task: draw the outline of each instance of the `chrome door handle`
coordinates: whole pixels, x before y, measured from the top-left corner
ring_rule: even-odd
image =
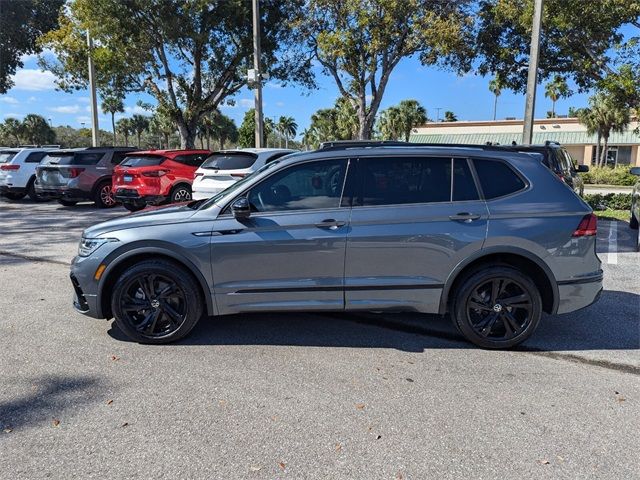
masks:
[[[455,221],[470,222],[481,218],[481,215],[467,212],[462,212],[457,214],[449,216],[450,220]]]
[[[334,219],[326,219],[319,223],[316,223],[315,226],[319,228],[323,228],[332,230],[336,230],[336,229],[345,225],[347,223],[344,221],[337,221]]]

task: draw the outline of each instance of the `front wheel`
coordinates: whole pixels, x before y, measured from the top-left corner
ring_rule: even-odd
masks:
[[[531,279],[513,268],[504,266],[482,268],[464,279],[455,294],[452,311],[453,322],[466,339],[483,348],[494,349],[511,348],[521,343],[531,336],[539,324],[542,314],[542,301],[540,293]]]
[[[203,299],[197,282],[185,269],[171,262],[162,260],[140,262],[127,269],[117,281],[111,300],[111,305],[116,324],[130,338],[140,343],[159,344],[169,343],[181,339],[191,331],[203,314]]]
[[[190,201],[192,198],[192,192],[190,187],[186,185],[178,185],[172,189],[169,199],[169,203],[177,203]]]

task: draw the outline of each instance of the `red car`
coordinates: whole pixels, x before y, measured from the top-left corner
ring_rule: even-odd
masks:
[[[128,153],[125,158],[114,170],[112,178],[112,188],[115,193],[116,200],[121,202],[129,211],[136,211],[144,208],[148,205],[182,202],[192,200],[191,187],[196,170],[211,153],[207,150],[151,150]]]

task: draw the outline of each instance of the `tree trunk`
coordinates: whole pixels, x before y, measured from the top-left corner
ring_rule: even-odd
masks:
[[[554,118],[556,117],[555,112],[555,108],[556,100],[552,99],[552,118]]]
[[[210,147],[210,136],[209,132],[207,132],[206,141],[206,148],[207,150],[211,150]]]
[[[219,139],[220,141],[220,150],[224,150],[225,145],[225,141],[226,139],[222,134]]]
[[[115,112],[111,112],[112,127],[113,133],[113,146],[116,146],[117,144],[117,139],[115,121]]]
[[[137,148],[141,148],[141,134],[140,132],[136,132],[137,142]]]
[[[600,167],[600,154],[601,138],[601,134],[598,130],[597,135],[597,140],[595,158],[595,162],[594,162],[597,167]]]
[[[190,122],[190,124],[185,123],[183,119],[179,118],[177,122],[178,126],[178,130],[180,135],[180,149],[195,149],[195,130],[196,122],[194,121]]]
[[[164,134],[164,144],[167,150],[168,148],[169,150],[169,134],[165,133]]]
[[[608,136],[604,136],[602,156],[602,165],[603,167],[607,165],[608,149]]]
[[[125,146],[129,147],[128,146],[129,141],[129,137],[128,133],[125,132],[124,134],[125,140]]]
[[[494,93],[494,101],[493,118],[494,122],[496,119],[497,113],[497,109],[498,95],[495,95]]]
[[[204,138],[200,135],[199,137],[201,149],[204,149]]]
[[[285,148],[289,149],[288,148],[288,134],[286,134],[285,137]]]

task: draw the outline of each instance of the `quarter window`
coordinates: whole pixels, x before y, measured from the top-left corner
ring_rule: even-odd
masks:
[[[252,211],[259,212],[338,208],[340,204],[347,164],[346,160],[331,160],[306,163],[288,168],[267,178],[249,192],[248,197]]]
[[[466,159],[454,159],[453,192],[453,201],[465,201],[478,200],[479,197],[476,185],[468,163]]]
[[[30,153],[26,159],[25,158],[25,163],[39,163],[43,159],[46,154],[46,152],[33,152],[35,153]]]
[[[485,199],[491,199],[507,195],[523,189],[526,185],[523,181],[509,166],[502,162],[492,160],[480,159],[475,159],[474,163],[484,195]]]

